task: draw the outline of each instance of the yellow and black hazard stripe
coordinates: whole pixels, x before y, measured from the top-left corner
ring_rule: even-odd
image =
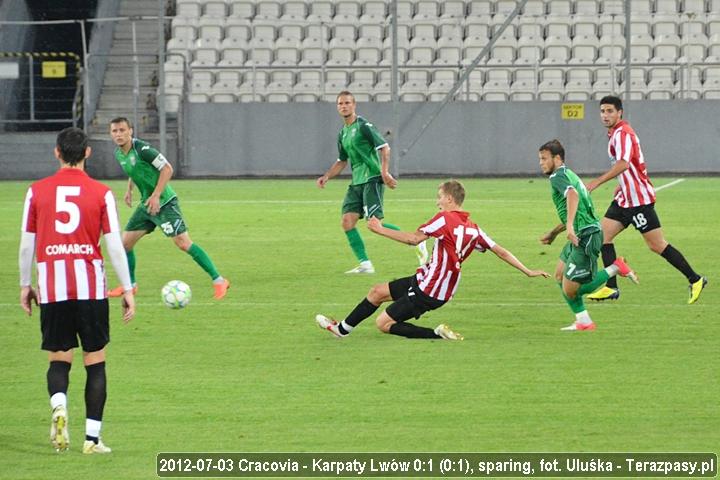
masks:
[[[82,69],[81,57],[77,54],[73,52],[4,52],[0,51],[0,58],[31,58],[39,60],[55,60],[70,59],[75,61],[67,61],[65,62],[75,66],[75,72],[78,78],[76,79],[79,85],[81,82],[80,73]],[[83,109],[83,103],[81,99],[77,104],[78,111],[81,112]]]
[[[76,73],[80,72],[82,66],[81,57],[77,54],[73,52],[4,52],[0,51],[0,58],[31,58],[41,60],[59,60],[66,59],[68,63],[74,63]]]

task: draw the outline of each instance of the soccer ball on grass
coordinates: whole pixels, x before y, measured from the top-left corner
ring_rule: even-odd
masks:
[[[192,293],[190,287],[185,282],[178,280],[171,280],[161,288],[161,299],[166,306],[172,309],[178,309],[186,307],[191,299]]]

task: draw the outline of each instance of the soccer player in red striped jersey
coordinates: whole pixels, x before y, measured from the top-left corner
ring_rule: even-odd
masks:
[[[345,337],[361,322],[372,315],[382,303],[392,301],[391,305],[377,317],[376,324],[381,332],[411,338],[462,340],[462,336],[443,323],[434,329],[418,326],[408,322],[412,318],[419,318],[425,312],[439,308],[453,298],[460,281],[462,264],[473,251],[485,252],[489,250],[507,263],[531,277],[541,276],[548,278],[548,274],[540,270],[530,270],[510,252],[495,242],[470,220],[468,212],[461,209],[466,194],[463,186],[459,181],[451,180],[440,184],[437,196],[437,206],[441,211],[414,232],[398,231],[384,227],[378,218],[368,219],[368,226],[373,232],[405,244],[416,245],[432,237],[436,239],[434,249],[428,262],[418,268],[414,275],[373,286],[369,293],[341,323],[322,315],[315,316],[317,324],[337,337]]]
[[[604,183],[614,178],[618,179],[619,185],[616,189],[614,198],[602,219],[603,243],[601,251],[604,265],[609,267],[616,257],[613,239],[632,223],[635,229],[641,233],[648,247],[654,252],[660,255],[685,276],[689,283],[689,295],[688,304],[696,303],[707,282],[707,278],[696,273],[679,250],[665,240],[658,216],[655,210],[655,191],[649,179],[638,137],[628,122],[623,119],[623,107],[621,98],[607,95],[600,100],[600,114],[602,123],[608,130],[608,154],[612,167],[605,173],[587,184],[587,190],[591,192]],[[598,301],[618,299],[620,294],[615,278],[611,278],[604,287],[587,298]]]
[[[124,289],[122,304],[123,320],[127,323],[134,317],[135,306],[127,261],[122,244],[115,200],[111,191],[107,186],[90,178],[84,171],[84,163],[91,153],[86,134],[78,128],[67,128],[59,133],[55,153],[61,167],[56,174],[33,183],[27,191],[23,213],[19,257],[21,306],[29,316],[32,312],[32,303],[39,303],[43,350],[49,350],[48,389],[52,411],[51,441],[58,451],[67,450],[69,443],[67,420],[67,392],[74,349],[80,337],[87,376],[85,391],[86,413],[86,439],[83,446],[83,453],[107,453],[111,451],[99,438],[106,395],[105,346],[109,341],[109,319],[103,258],[100,248],[100,235],[104,238],[112,264]],[[38,292],[32,286],[32,265],[34,255],[37,260]]]

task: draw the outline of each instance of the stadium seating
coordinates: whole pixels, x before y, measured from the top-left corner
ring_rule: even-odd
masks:
[[[628,84],[632,98],[663,99],[686,98],[718,98],[720,92],[720,0],[636,0],[632,1],[631,48],[626,52],[624,1],[611,0],[528,0],[522,13],[511,21],[454,100],[520,101],[533,100],[590,100],[611,92],[622,93]],[[165,66],[169,108],[176,110],[187,77],[191,102],[263,101],[284,102],[333,101],[337,88],[349,88],[367,101],[389,101],[392,58],[391,17],[389,2],[377,0],[177,0],[167,45],[169,55]],[[514,0],[398,0],[398,63],[400,67],[400,98],[404,101],[441,101],[518,5]],[[626,54],[636,66],[627,84],[622,74]]]

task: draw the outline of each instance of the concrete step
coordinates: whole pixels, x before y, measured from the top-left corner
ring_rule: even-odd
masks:
[[[98,109],[92,123],[92,125],[102,131],[102,130],[107,131],[107,129],[111,120],[117,117],[125,117],[133,121],[133,113],[132,109],[116,109],[110,110],[102,109]],[[158,123],[157,114],[154,112],[140,112],[139,110],[137,122],[141,130],[152,130],[157,131]]]
[[[103,87],[101,91],[102,97],[115,100],[128,102],[132,102],[133,93],[131,87]],[[147,87],[141,87],[139,90],[139,98],[143,99],[150,95],[155,96],[158,87],[152,86]]]
[[[138,53],[138,58],[150,58],[157,56],[158,48],[158,44],[157,39],[153,40],[143,41],[138,41],[135,46],[135,50],[133,50],[133,45],[131,41],[119,40],[115,40],[111,49],[110,50],[110,55],[132,55],[134,51]]]
[[[107,70],[109,72],[115,77],[128,78],[133,78],[135,75],[135,65],[131,63],[123,62],[119,63],[108,63]],[[138,63],[137,68],[138,74],[141,78],[150,76],[154,74],[156,75],[158,71],[157,63]]]
[[[131,68],[127,70],[108,71],[104,80],[103,85],[105,87],[121,87],[132,88],[135,82],[133,69]],[[157,86],[157,76],[155,71],[140,71],[138,75],[138,80],[140,87],[146,87]]]
[[[163,31],[159,36],[157,30],[157,25],[155,28],[149,31],[141,30],[136,29],[136,39],[154,39],[155,41],[159,37],[165,37],[165,32]],[[133,37],[132,35],[132,31],[128,29],[127,31],[115,31],[113,38],[116,40],[131,41]]]
[[[128,6],[123,3],[119,10],[119,15],[124,17],[129,16],[158,16],[159,10],[156,3],[151,2],[147,5],[137,6]]]
[[[98,108],[109,110],[116,110],[121,108],[126,109],[132,109],[133,105],[133,99],[132,95],[129,95],[118,97],[104,95],[99,101]],[[138,110],[155,110],[155,96],[141,95],[138,99]]]
[[[145,20],[139,21],[134,21],[135,25],[136,34],[156,35],[158,31],[158,20]],[[124,34],[132,33],[132,21],[121,21],[115,27],[114,32],[117,36],[118,32]]]

